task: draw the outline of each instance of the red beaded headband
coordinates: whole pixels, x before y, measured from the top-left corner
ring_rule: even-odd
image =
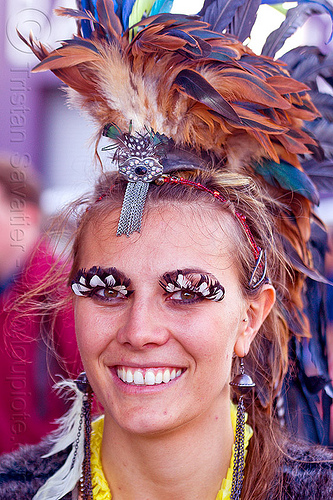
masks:
[[[235,210],[234,214],[244,231],[251,246],[256,262],[253,272],[249,281],[250,288],[256,288],[266,279],[267,261],[266,252],[259,247],[256,243],[252,233],[246,221],[246,216]],[[166,183],[171,184],[179,184],[193,187],[199,190],[212,194],[217,199],[228,206],[232,202],[221,195],[219,191],[211,189],[199,183],[180,177],[164,175],[155,179],[155,184],[162,185]],[[96,203],[107,197],[107,193],[103,193],[95,202]],[[260,279],[256,279],[257,272],[260,268],[261,274]],[[112,192],[113,186],[111,186],[109,192]]]
[[[267,259],[266,252],[259,247],[257,245],[250,229],[246,221],[246,217],[239,212],[235,211],[234,214],[244,230],[252,249],[256,262],[253,272],[249,281],[249,286],[254,289],[258,287],[266,279],[267,263]],[[187,185],[211,194],[217,199],[223,203],[230,205],[230,201],[223,197],[219,191],[215,190],[214,191],[207,187],[199,183],[180,177],[163,175],[154,182],[162,185],[162,179],[163,183]],[[256,275],[259,268],[261,270],[261,274],[260,278],[256,280]]]
[[[223,203],[229,205],[230,201],[223,197],[218,191],[214,191],[201,184],[181,177],[167,176],[162,177],[164,183],[172,183],[186,185],[194,187],[197,189],[207,192],[213,195],[217,199]],[[255,257],[257,260],[260,254],[261,250],[256,244],[254,238],[250,229],[246,222],[246,217],[242,214],[236,211],[235,211],[234,215],[236,216],[247,236],[253,251]]]

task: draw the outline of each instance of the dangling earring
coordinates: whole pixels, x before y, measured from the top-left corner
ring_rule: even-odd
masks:
[[[76,441],[74,445],[77,449],[79,444],[82,430],[82,424],[84,424],[84,455],[82,465],[82,471],[80,479],[80,485],[82,496],[82,500],[93,500],[91,469],[91,453],[90,449],[91,429],[91,412],[93,393],[85,372],[82,372],[75,381],[77,387],[83,394],[82,407],[79,426]],[[75,459],[76,452],[74,453],[73,462]]]
[[[243,483],[244,465],[244,448],[245,426],[245,408],[243,399],[245,394],[255,386],[255,384],[250,376],[245,373],[243,357],[240,358],[240,373],[234,377],[230,384],[233,387],[239,398],[238,400],[237,411],[235,436],[234,451],[234,462],[230,500],[239,500],[240,498]]]
[[[82,494],[82,500],[93,500],[91,477],[90,456],[91,412],[91,406],[93,393],[87,377],[85,373],[81,373],[76,380],[61,380],[56,387],[60,390],[66,391],[69,394],[74,394],[71,398],[73,402],[72,406],[66,414],[58,420],[59,427],[51,439],[52,445],[51,450],[44,457],[46,458],[55,455],[60,451],[65,450],[71,445],[71,450],[65,462],[43,485],[34,496],[34,500],[42,500],[46,498],[49,500],[55,500],[65,497],[68,493],[72,492],[76,485],[80,483]]]

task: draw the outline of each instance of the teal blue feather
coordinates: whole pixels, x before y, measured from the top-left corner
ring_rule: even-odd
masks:
[[[316,205],[319,205],[319,195],[317,189],[306,173],[303,172],[287,162],[281,161],[279,164],[271,160],[266,160],[263,164],[255,163],[254,168],[255,172],[263,177],[267,182],[273,186],[282,188],[302,195]]]
[[[151,9],[150,14],[151,16],[154,15],[161,13],[168,13],[171,11],[173,4],[173,0],[156,0]]]
[[[103,135],[108,137],[112,139],[117,139],[122,136],[122,132],[120,131],[118,127],[113,124],[109,124],[104,127]]]

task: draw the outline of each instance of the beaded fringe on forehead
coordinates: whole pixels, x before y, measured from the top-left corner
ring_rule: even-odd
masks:
[[[139,180],[136,182],[128,182],[123,202],[119,221],[117,231],[117,237],[125,233],[127,237],[134,232],[140,232],[144,206],[149,186],[148,182],[143,182]]]

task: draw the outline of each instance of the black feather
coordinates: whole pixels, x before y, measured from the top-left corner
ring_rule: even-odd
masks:
[[[333,95],[316,92],[309,92],[311,98],[313,103],[316,107],[320,113],[323,119],[331,123],[333,122]],[[332,133],[332,129],[330,132]],[[312,122],[315,123],[317,122]]]
[[[210,55],[211,51],[211,47],[209,43],[204,40],[201,40],[200,38],[192,37],[196,40],[196,45],[194,46],[189,46],[188,44],[178,51],[181,53],[185,53],[188,56],[196,59],[198,58],[202,58],[207,57]]]
[[[319,61],[311,66],[310,64],[302,66],[300,64],[293,74],[293,78],[300,80],[299,75],[301,69],[303,70],[304,74],[302,81],[308,84],[309,87],[314,90],[318,90],[317,81],[317,77],[320,76],[327,80],[329,83],[332,71],[333,58],[328,58],[328,57],[323,60]]]
[[[190,70],[181,70],[175,79],[174,82],[180,89],[182,91],[194,99],[204,104],[209,108],[228,120],[235,124],[243,124],[240,118],[232,107],[219,93],[208,81],[197,72]]]
[[[201,10],[198,15],[201,16],[203,21],[208,22],[213,30],[222,33],[225,28],[231,23],[237,9],[244,4],[247,0],[205,0],[204,4]]]
[[[329,194],[333,196],[333,158],[332,158],[319,163],[313,160],[302,162],[302,166],[307,174],[311,179],[316,186],[319,192],[325,194]]]
[[[317,88],[316,79],[317,74],[313,72],[313,68],[319,68],[324,58],[324,56],[317,47],[311,46],[301,46],[293,49],[281,56],[281,60],[287,64],[289,72],[294,79],[304,82],[310,87],[315,89]]]
[[[235,35],[243,43],[250,35],[253,26],[256,20],[257,14],[258,9],[261,3],[261,0],[248,0],[238,7],[232,20],[227,30],[230,34]]]
[[[232,60],[232,65],[234,66],[238,64],[239,63],[234,60],[238,56],[237,51],[230,47],[214,47],[209,57],[213,59],[216,59],[222,61],[228,60]]]
[[[103,26],[111,39],[114,37],[114,34],[121,35],[122,31],[122,26],[120,21],[118,17],[114,11],[114,6],[112,1],[101,0],[97,0],[97,4],[98,20]]]
[[[80,46],[85,47],[93,51],[98,54],[99,54],[99,52],[97,48],[92,42],[85,38],[82,38],[75,36],[74,35],[73,39],[64,40],[64,43],[67,45]]]
[[[327,159],[331,159],[333,156],[333,123],[327,121],[323,119],[319,119],[314,122],[307,122],[307,128],[310,133],[320,142],[320,146],[323,152],[323,157],[319,158],[319,162]],[[318,159],[318,158],[311,158],[311,160]],[[305,158],[308,159],[308,157]]]
[[[96,18],[90,13],[92,12],[79,9],[65,8],[63,7],[59,9],[59,13],[61,10],[61,15],[71,17],[75,17],[79,19],[87,19],[91,20]]]
[[[309,347],[312,361],[318,370],[319,375],[326,381],[325,387],[329,379],[327,359],[326,356],[326,336],[327,316],[325,308],[326,290],[326,285],[307,279],[306,296],[306,311],[310,322],[312,337],[309,343]],[[325,256],[328,249],[327,235],[326,231],[314,224],[311,225],[311,235],[309,243],[309,247],[313,260],[314,265],[321,273],[325,273]],[[332,387],[328,385],[327,390],[332,394]]]
[[[293,268],[308,277],[315,281],[322,283],[329,284],[327,285],[332,285],[332,283],[320,273],[317,269],[311,268],[306,265],[293,246],[286,238],[282,236],[283,244],[285,252],[287,258],[290,262]]]
[[[188,29],[191,25],[190,20],[195,20],[197,23],[193,23],[193,27],[196,28],[200,27],[200,19],[198,15],[173,14],[167,13],[162,13],[159,15],[153,16],[150,18],[143,19],[131,27],[136,27],[137,25],[144,26],[152,25],[157,24],[163,24],[169,21],[173,21],[170,26],[174,25],[178,25],[180,23],[185,22]],[[205,25],[201,23],[202,27]]]
[[[298,4],[296,7],[288,10],[285,19],[277,30],[273,31],[268,37],[262,49],[262,55],[274,57],[278,51],[289,37],[300,27],[301,27],[310,16],[314,14],[321,14],[327,11],[323,7],[317,4],[306,4]]]
[[[186,53],[186,55],[190,57],[195,58],[207,57],[211,52],[211,47],[209,43],[203,40],[198,37],[193,36],[180,29],[173,28],[163,31],[163,34],[176,37],[176,38],[180,38],[188,42],[183,48],[178,51],[181,53]]]

